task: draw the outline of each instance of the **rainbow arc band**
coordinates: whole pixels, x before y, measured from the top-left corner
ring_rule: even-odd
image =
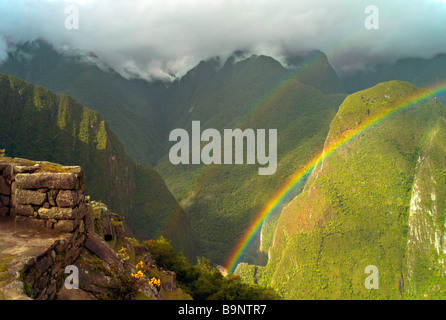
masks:
[[[340,148],[346,145],[357,137],[390,118],[405,111],[446,93],[446,82],[439,85],[429,88],[429,90],[422,90],[420,94],[410,97],[396,106],[395,108],[371,118],[367,121],[362,123],[354,129],[346,132],[338,139],[327,146],[327,145],[309,161],[295,172],[273,195],[260,212],[258,212],[234,247],[225,265],[227,272],[233,273],[249,247],[260,231],[264,222],[284,203],[288,197],[311,173],[323,160],[329,157],[333,154]]]

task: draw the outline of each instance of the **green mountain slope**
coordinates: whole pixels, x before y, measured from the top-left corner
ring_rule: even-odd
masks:
[[[40,39],[33,42],[28,42],[18,45],[8,53],[8,58],[0,67],[0,73],[16,76],[35,85],[43,86],[56,93],[63,93],[71,96],[88,108],[99,112],[110,125],[111,129],[117,134],[126,151],[134,160],[147,166],[155,165],[162,143],[158,134],[163,126],[159,112],[154,106],[154,101],[165,88],[161,83],[154,83],[150,86],[144,80],[127,80],[103,64],[101,69],[101,62],[94,54],[86,55],[65,55],[58,52],[48,43]]]
[[[299,80],[304,83],[313,86],[318,89],[327,94],[343,93],[345,92],[343,83],[338,76],[336,72],[329,62],[327,56],[322,52],[317,50],[298,54],[294,54],[290,55],[285,59],[290,69],[297,71]]]
[[[122,145],[99,114],[85,107],[66,95],[57,95],[42,87],[34,86],[15,77],[0,75],[0,143],[9,155],[26,158],[43,159],[67,165],[81,165],[85,171],[87,192],[96,200],[101,200],[109,205],[112,210],[126,218],[125,222],[130,228],[135,236],[143,240],[155,238],[162,234],[171,240],[176,248],[183,251],[186,256],[194,258],[194,236],[185,216],[159,174],[153,170],[134,163],[124,150]]]
[[[326,95],[317,89],[300,81],[301,73],[285,69],[280,63],[269,57],[263,56],[252,56],[239,62],[235,57],[231,57],[221,66],[218,60],[203,62],[170,88],[167,92],[172,92],[171,99],[166,106],[172,116],[173,128],[184,128],[190,132],[192,120],[201,120],[201,129],[214,128],[220,131],[231,128],[278,129],[278,168],[276,174],[269,176],[258,176],[258,165],[172,165],[166,156],[156,167],[186,212],[199,239],[199,253],[222,265],[233,246],[256,213],[261,210],[262,205],[291,173],[300,165],[306,162],[322,146],[331,121],[345,96],[341,94]],[[272,233],[265,233],[263,240],[261,254],[253,246],[252,251],[244,258],[248,261],[264,263],[266,253],[272,238]]]
[[[388,119],[362,134],[326,159],[314,169],[301,194],[294,198],[282,211],[276,229],[267,267],[240,265],[237,272],[252,280],[255,271],[255,281],[271,285],[288,299],[358,299],[442,298],[446,297],[444,257],[446,250],[443,240],[445,233],[445,219],[446,115],[445,108],[435,98]],[[386,112],[425,92],[405,82],[391,81],[351,95],[344,101],[332,122],[325,146],[370,117]],[[379,289],[366,289],[365,284],[368,275],[364,269],[370,265],[376,266],[379,271]]]

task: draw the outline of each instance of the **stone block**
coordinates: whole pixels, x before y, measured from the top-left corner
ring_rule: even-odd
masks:
[[[15,208],[15,214],[21,216],[34,217],[34,210],[32,206],[30,205],[17,205]]]
[[[16,198],[15,193],[16,195],[17,186],[15,181],[14,180],[11,184],[11,197],[10,202],[11,200],[11,205],[12,207],[16,206]]]
[[[32,229],[36,230],[45,228],[45,221],[40,219],[36,219],[32,217],[28,217],[22,216],[17,215],[15,218],[15,223],[17,228],[22,229],[28,229],[28,230]]]
[[[57,196],[56,201],[56,202],[59,207],[66,208],[73,208],[77,206],[82,198],[82,196],[81,191],[65,190],[61,190]]]
[[[0,194],[2,194],[8,196],[11,194],[11,187],[7,185],[7,184],[4,177],[2,176],[0,176]]]
[[[11,181],[14,175],[14,165],[12,164],[10,165],[9,165],[5,168],[3,172],[3,177],[6,179],[10,179]]]
[[[73,220],[77,217],[79,213],[79,209],[77,208],[66,208],[52,207],[48,209],[43,207],[38,209],[38,214],[42,219],[46,219],[67,220]]]
[[[0,196],[0,202],[5,206],[9,206],[10,204],[10,197],[6,196],[2,196],[4,195]]]
[[[40,166],[16,166],[14,167],[14,171],[17,175],[17,173],[33,173],[39,170],[40,168]]]
[[[10,211],[9,207],[0,207],[0,217],[2,217],[10,215]]]
[[[48,201],[50,205],[50,206],[55,207],[57,206],[56,201],[57,194],[56,193],[54,190],[49,190],[47,194]]]
[[[74,231],[76,227],[75,221],[73,220],[58,220],[54,225],[54,230],[60,232],[65,232],[70,233]]]
[[[21,204],[24,205],[34,205],[41,206],[46,200],[46,193],[42,193],[37,191],[23,190],[18,189],[20,190],[16,190],[16,195],[15,193],[16,201],[17,205]]]
[[[15,178],[18,187],[22,189],[30,189],[35,190],[43,188],[68,190],[75,189],[77,180],[77,175],[70,173],[57,173],[41,172],[43,173],[25,174],[17,174]]]

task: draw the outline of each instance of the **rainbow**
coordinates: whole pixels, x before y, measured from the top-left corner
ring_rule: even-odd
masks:
[[[410,97],[386,112],[378,114],[372,117],[367,121],[359,125],[355,128],[346,132],[336,140],[327,145],[327,141],[323,149],[319,152],[304,165],[295,172],[273,195],[266,204],[261,211],[257,213],[240,238],[234,247],[225,265],[226,270],[230,273],[233,273],[250,245],[260,232],[263,224],[286,200],[294,190],[303,183],[313,170],[317,166],[322,163],[323,159],[329,157],[342,147],[364,133],[390,118],[402,112],[415,107],[435,97],[446,93],[446,83],[424,90],[420,94]]]
[[[243,129],[249,125],[249,121],[262,111],[262,108],[267,106],[267,102],[277,96],[280,96],[288,83],[290,79],[298,79],[303,73],[308,71],[312,66],[317,65],[324,59],[324,55],[316,54],[311,54],[303,59],[301,63],[301,67],[289,72],[288,75],[280,79],[274,84],[261,96],[247,108],[248,111],[245,115],[238,117],[237,121],[232,124],[232,128],[238,128]],[[209,166],[201,165],[198,167],[193,175],[189,176],[185,190],[191,190],[196,182],[200,180],[201,176],[205,174]],[[163,228],[167,226],[176,213],[175,209],[161,221],[158,227],[155,231],[155,234],[162,233]]]
[[[299,77],[309,70],[314,66],[322,62],[325,56],[317,54],[311,54],[310,52],[310,56],[304,57],[302,62],[300,63],[300,67],[290,72],[276,83],[251,105],[248,109],[249,110],[246,114],[239,118],[237,122],[233,126],[233,128],[244,128],[251,118],[255,116],[262,108],[267,106],[266,102],[272,99],[276,96],[281,94],[283,89],[285,89],[290,79],[295,79],[300,80]]]

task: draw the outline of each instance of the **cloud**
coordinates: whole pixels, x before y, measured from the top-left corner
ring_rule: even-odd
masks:
[[[0,63],[4,62],[7,58],[7,44],[1,37],[0,39]]]
[[[0,35],[4,40],[23,41],[42,37],[58,47],[73,48],[95,53],[109,65],[122,74],[137,74],[148,79],[152,77],[171,77],[181,75],[200,61],[216,55],[225,56],[237,50],[245,50],[255,53],[265,54],[280,58],[284,52],[318,49],[325,52],[338,71],[346,71],[371,63],[387,61],[406,56],[429,57],[440,52],[446,52],[445,32],[446,2],[436,0],[373,0],[379,11],[379,30],[368,30],[363,26],[366,18],[365,8],[370,4],[369,0],[139,0],[126,1],[106,0],[1,0],[0,5]],[[70,4],[79,10],[79,29],[66,29],[66,20],[70,16],[64,11]],[[5,57],[5,42],[0,40],[0,59]]]
[[[179,203],[180,207],[184,210],[186,211],[191,208],[195,205],[197,199],[196,198],[197,195],[195,191],[191,191],[187,196],[186,198],[182,199]]]

